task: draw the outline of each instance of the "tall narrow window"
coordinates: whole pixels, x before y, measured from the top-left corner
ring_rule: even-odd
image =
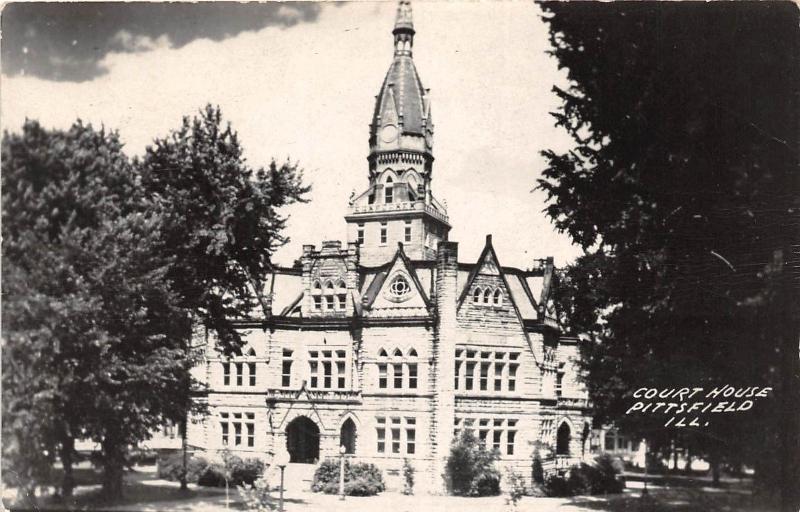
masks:
[[[459,389],[459,380],[461,365],[463,364],[460,360],[456,359],[455,364],[455,368],[454,372],[455,376],[454,389],[457,390]],[[457,356],[458,358],[458,353]]]
[[[502,301],[502,293],[500,289],[496,289],[493,295],[493,299],[494,305],[501,305]]]
[[[399,454],[401,445],[400,437],[401,431],[400,424],[401,422],[400,418],[391,418],[392,426],[391,430],[392,444],[392,453]]]
[[[324,389],[330,389],[332,385],[332,363],[329,361],[324,361],[323,364],[324,375],[323,386]]]
[[[339,294],[338,296],[337,294],[338,300],[338,306],[340,310],[345,310],[346,308],[346,294]]]
[[[394,363],[393,366],[393,387],[396,389],[401,389],[403,386],[403,363]]]
[[[255,434],[254,413],[246,413],[247,422],[246,424],[247,446],[250,447],[254,447],[255,443]]]
[[[347,295],[347,287],[343,281],[338,281],[336,287],[336,293],[338,305],[338,309],[342,310],[346,309]]]
[[[518,365],[516,364],[509,364],[508,387],[508,391],[515,391],[516,385],[516,373]]]
[[[489,362],[481,362],[480,371],[480,387],[479,385],[481,391],[486,391],[488,388],[488,379],[490,364]]]
[[[240,446],[242,443],[242,432],[241,413],[234,413],[234,424],[233,422],[234,430],[234,446]]]
[[[506,455],[514,455],[514,447],[516,432],[516,428],[517,420],[508,420],[507,442],[507,446]]]
[[[411,242],[412,240],[412,230],[411,221],[406,219],[405,223],[404,234],[404,238],[405,242]]]
[[[309,363],[310,387],[313,389],[318,387],[319,362],[316,359],[318,352],[312,351],[309,355],[310,360]]]
[[[364,224],[362,223],[358,223],[357,230],[357,242],[359,245],[363,245],[365,241],[365,237]]]
[[[243,363],[237,363],[235,364],[236,370],[236,385],[238,386],[242,386],[243,384]]]
[[[292,357],[293,352],[290,350],[284,349],[283,352],[282,368],[281,383],[282,387],[290,387],[291,383]]]
[[[316,310],[321,310],[322,308],[322,297],[320,296],[313,296],[314,308]]]
[[[322,309],[322,289],[321,285],[319,281],[314,281],[311,291],[313,299],[314,309],[318,311]]]
[[[408,385],[410,389],[417,389],[418,370],[417,363],[409,363],[408,366],[409,372],[408,381]]]
[[[390,205],[393,201],[393,187],[391,177],[388,177],[386,181],[385,188],[385,203]]]
[[[256,386],[256,364],[255,362],[251,362],[249,363],[248,364],[248,370],[249,386]]]
[[[476,363],[469,360],[466,364],[465,385],[465,390],[472,390],[473,386],[474,371],[475,369]]]
[[[223,369],[223,385],[227,386],[230,385],[231,377],[231,363],[229,362],[224,362],[226,363],[222,363]]]
[[[556,376],[556,378],[555,393],[557,397],[561,397],[562,395],[562,389],[564,372],[559,371]]]
[[[473,302],[478,304],[481,300],[482,293],[482,289],[480,287],[476,287],[473,293]]]
[[[495,419],[493,422],[493,426],[494,428],[492,432],[493,436],[492,443],[492,449],[499,452],[501,450],[502,442],[502,434],[503,432],[502,427],[503,419]]]
[[[228,413],[220,413],[221,419],[221,440],[223,446],[227,446],[229,442],[229,425],[228,421],[229,417]]]
[[[344,389],[346,381],[345,372],[345,361],[336,361],[337,375],[337,389]]]
[[[386,244],[387,242],[387,223],[385,222],[381,222],[380,233],[380,243],[382,244]]]
[[[379,375],[379,388],[383,389],[387,388],[387,364],[383,363],[378,365]]]
[[[406,454],[415,454],[415,444],[416,423],[415,418],[406,418]]]
[[[377,443],[377,453],[385,453],[386,431],[386,419],[383,417],[377,417],[376,419],[377,427],[376,425]]]

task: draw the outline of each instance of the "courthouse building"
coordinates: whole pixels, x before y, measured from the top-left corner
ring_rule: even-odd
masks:
[[[587,398],[576,378],[577,339],[563,337],[552,314],[553,258],[532,261],[529,270],[503,266],[489,235],[478,261],[459,262],[458,242],[449,239],[450,220],[445,206],[434,197],[433,123],[429,93],[417,73],[412,56],[415,32],[408,0],[402,0],[393,31],[394,54],[376,99],[369,131],[365,192],[351,197],[346,221],[348,240],[304,246],[298,262],[292,268],[276,268],[264,278],[263,307],[238,323],[246,343],[241,357],[221,358],[209,336],[203,366],[198,372],[207,385],[208,415],[190,424],[188,440],[193,449],[216,451],[226,448],[244,457],[267,457],[286,449],[292,463],[307,464],[338,455],[341,445],[354,460],[373,462],[383,469],[391,488],[406,458],[416,470],[417,488],[437,492],[443,488],[442,474],[452,440],[461,430],[470,429],[486,446],[499,452],[499,467],[512,467],[530,479],[532,454],[539,446],[547,467],[565,467],[589,452]]]

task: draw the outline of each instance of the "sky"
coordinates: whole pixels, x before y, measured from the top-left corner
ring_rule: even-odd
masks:
[[[162,137],[209,102],[218,106],[240,136],[248,162],[255,167],[287,159],[298,162],[313,188],[309,203],[288,208],[290,243],[275,254],[275,261],[288,266],[300,255],[301,245],[346,238],[345,216],[351,191],[362,192],[367,186],[368,128],[375,98],[393,56],[392,34],[397,2],[335,3],[116,3],[27,3],[6,5],[2,15],[2,62],[0,122],[4,131],[19,131],[25,118],[38,119],[45,127],[66,128],[77,119],[118,130],[128,155],[141,155],[154,138]],[[566,74],[548,54],[547,27],[533,2],[417,2],[412,3],[415,28],[414,59],[424,86],[431,89],[434,142],[433,193],[446,202],[452,228],[450,239],[459,242],[459,261],[475,262],[489,233],[502,265],[529,268],[535,259],[553,255],[557,265],[565,265],[581,253],[564,234],[558,234],[544,212],[546,196],[533,188],[546,164],[540,153],[543,149],[566,150],[571,143],[549,113],[560,106],[552,86],[567,86]]]

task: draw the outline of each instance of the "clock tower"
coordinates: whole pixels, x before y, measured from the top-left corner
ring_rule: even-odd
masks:
[[[397,250],[398,243],[402,243],[406,254],[410,259],[434,259],[439,241],[446,240],[450,229],[446,209],[431,193],[433,158],[433,128],[429,90],[423,87],[412,58],[412,52],[415,32],[409,0],[400,0],[393,32],[394,57],[376,99],[373,117],[369,127],[368,184],[367,190],[351,199],[349,212],[346,218],[348,226],[348,241],[360,244],[361,264],[368,266],[378,266],[391,260]]]

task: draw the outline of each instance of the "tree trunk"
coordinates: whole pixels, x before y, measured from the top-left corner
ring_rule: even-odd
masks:
[[[715,452],[710,455],[710,463],[712,475],[712,487],[720,487],[720,464],[721,466],[720,458],[718,453]]]
[[[184,418],[181,422],[180,426],[180,430],[182,445],[182,467],[180,481],[180,490],[185,491],[189,489],[187,484],[188,478],[187,472],[188,468],[187,443],[187,421],[185,415]]]
[[[75,485],[73,472],[74,439],[70,434],[66,434],[62,437],[59,455],[62,463],[64,473],[61,484],[61,493],[62,497],[68,497],[72,496]]]
[[[116,501],[121,499],[123,495],[124,454],[124,447],[117,441],[108,437],[102,443],[104,470],[102,485],[102,492],[105,498],[110,501]]]

